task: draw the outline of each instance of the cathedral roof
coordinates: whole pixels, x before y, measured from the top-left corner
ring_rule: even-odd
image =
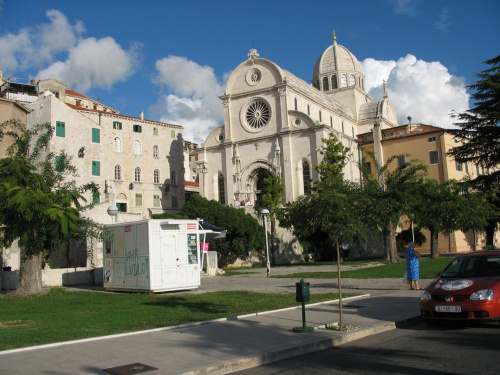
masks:
[[[283,77],[286,81],[289,86],[295,89],[303,94],[307,97],[311,98],[315,100],[326,107],[331,109],[338,113],[350,118],[355,118],[350,110],[350,109],[323,92],[318,90],[312,86],[301,79],[297,77],[290,72],[280,68]]]

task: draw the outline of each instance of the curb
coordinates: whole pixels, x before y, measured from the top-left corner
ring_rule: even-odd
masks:
[[[378,324],[364,329],[356,330],[344,333],[340,332],[335,332],[336,336],[332,338],[318,340],[317,342],[287,347],[265,353],[255,356],[227,362],[178,374],[179,375],[221,375],[243,370],[259,366],[289,358],[311,353],[337,346],[369,336],[402,327],[418,323],[423,320],[420,316],[416,316],[396,322]]]

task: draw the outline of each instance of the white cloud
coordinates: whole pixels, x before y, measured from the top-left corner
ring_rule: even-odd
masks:
[[[453,120],[450,116],[451,111],[464,112],[468,107],[469,95],[466,91],[464,80],[449,73],[447,68],[439,62],[426,62],[418,59],[409,53],[406,57],[401,58],[397,61],[378,61],[371,59],[367,59],[362,62],[367,84],[370,82],[368,93],[376,100],[380,100],[382,95],[382,80],[386,80],[391,101],[395,107],[399,123],[404,125],[408,116],[412,116],[412,122],[427,124],[445,128],[453,128]],[[387,69],[392,65],[392,69]]]
[[[109,88],[116,82],[125,80],[133,73],[138,64],[141,45],[136,43],[126,52],[112,37],[106,37],[98,40],[94,38],[82,39],[86,26],[80,21],[76,21],[72,26],[64,14],[57,10],[50,10],[45,13],[49,21],[33,27],[26,27],[21,29],[15,34],[8,34],[0,36],[0,68],[8,75],[22,75],[22,72],[35,67],[41,69],[35,76],[40,79],[55,78],[63,82],[69,87],[79,91],[84,92],[94,87]]]
[[[184,139],[198,143],[203,142],[210,131],[223,121],[223,105],[218,97],[223,94],[224,82],[219,82],[212,67],[200,65],[184,57],[174,56],[169,56],[156,62],[157,75],[153,81],[166,93],[162,93],[157,103],[151,110],[160,116],[160,121],[182,125],[184,129]]]
[[[67,17],[59,11],[55,10],[50,10],[45,13],[50,22],[33,27],[25,27],[19,30],[17,34],[10,33],[0,36],[0,66],[5,70],[13,74],[18,70],[23,70],[35,66],[39,66],[48,62],[52,62],[55,54],[66,51],[72,48],[85,30],[83,25],[79,20],[72,26],[68,21]]]
[[[60,61],[54,63],[47,68],[38,72],[37,78],[55,78],[63,82],[69,87],[73,88],[78,91],[85,92],[94,87],[105,88],[110,88],[114,83],[128,79],[134,73],[138,59],[138,49],[142,46],[138,45],[133,45],[129,51],[125,51],[112,37],[106,37],[101,39],[89,38],[81,40],[78,44],[69,51],[68,59],[64,62]]]

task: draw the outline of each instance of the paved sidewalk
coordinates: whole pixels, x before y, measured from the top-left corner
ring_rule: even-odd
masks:
[[[399,324],[409,323],[419,315],[418,303],[420,292],[410,291],[401,281],[392,279],[341,281],[346,284],[345,292],[372,290],[371,294],[344,300],[344,324],[357,329],[345,332],[326,330],[325,326],[337,322],[339,317],[337,301],[306,306],[306,326],[317,328],[311,333],[293,333],[293,327],[302,327],[302,312],[300,306],[282,310],[213,321],[98,338],[9,351],[0,352],[0,366],[11,374],[153,374],[223,374],[326,348],[394,328]],[[290,279],[269,279],[258,272],[243,276],[203,278],[201,288],[194,293],[230,289],[239,283],[239,289],[251,290],[255,288],[263,293],[277,290],[283,293],[295,293],[295,284],[290,286]],[[330,279],[311,280],[311,293],[321,293],[337,285]],[[298,273],[297,267],[286,271],[276,269],[272,272]]]

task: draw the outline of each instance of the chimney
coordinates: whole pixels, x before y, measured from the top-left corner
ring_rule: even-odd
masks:
[[[144,120],[144,113],[141,109],[140,114],[140,119],[143,120]]]
[[[33,78],[30,82],[31,85],[35,85],[36,83],[36,82]]]
[[[98,97],[97,102],[100,103],[100,98],[99,99]]]

